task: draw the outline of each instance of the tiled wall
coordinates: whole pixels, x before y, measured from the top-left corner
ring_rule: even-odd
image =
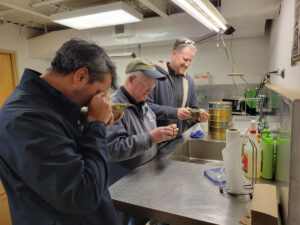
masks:
[[[234,84],[226,84],[222,85],[196,85],[196,91],[198,98],[198,104],[200,108],[208,109],[208,102],[211,101],[222,101],[224,97],[225,98],[230,98],[234,97],[239,98],[244,96],[244,90],[248,88],[254,88],[258,87],[258,84],[237,84],[236,89],[234,85]]]

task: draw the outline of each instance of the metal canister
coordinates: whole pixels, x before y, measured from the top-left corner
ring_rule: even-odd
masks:
[[[232,104],[231,102],[219,101],[211,101],[213,102],[208,102],[209,106],[209,110],[210,118],[208,122],[209,128],[209,134],[211,138],[221,140],[225,140],[226,138],[226,129],[231,127],[232,121],[231,123],[232,113]]]

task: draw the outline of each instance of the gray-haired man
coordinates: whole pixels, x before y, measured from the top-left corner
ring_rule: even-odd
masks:
[[[157,128],[156,123],[156,117],[152,110],[148,106],[145,102],[147,96],[152,90],[155,85],[155,79],[161,80],[166,79],[164,75],[157,71],[151,62],[142,58],[133,59],[127,66],[126,71],[127,77],[122,87],[112,94],[111,100],[116,103],[121,103],[130,104],[123,117],[120,121],[112,125],[107,131],[107,138],[109,154],[109,158],[113,163],[112,171],[110,175],[111,184],[133,169],[151,160],[157,153],[157,143],[173,139],[177,136],[178,129],[174,123],[172,126],[165,126]]]

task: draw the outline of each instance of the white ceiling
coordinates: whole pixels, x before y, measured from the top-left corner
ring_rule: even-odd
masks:
[[[57,30],[66,29],[66,27],[50,22],[50,15],[61,12],[69,11],[77,9],[90,7],[98,5],[106,4],[121,1],[119,0],[0,0],[0,19],[4,22],[14,23],[43,31],[53,31]],[[162,16],[166,17],[171,14],[183,11],[179,8],[169,0],[122,0],[143,14],[144,18]]]
[[[41,34],[52,31],[67,29],[66,27],[54,23],[50,21],[50,15],[60,12],[67,11],[120,1],[121,0],[0,0],[0,22],[14,23],[23,26],[25,26],[39,30]],[[279,10],[280,0],[210,0],[216,6],[220,6],[219,9],[227,21],[236,28],[245,27],[249,28],[249,33],[258,26],[263,24],[263,28],[266,20],[267,19],[274,19],[274,12]],[[157,17],[165,19],[174,14],[180,13],[184,12],[170,0],[122,0],[142,13],[145,18],[153,18]],[[236,29],[237,31],[242,29]]]
[[[179,37],[185,36],[197,41],[202,40],[213,33],[189,15],[185,13],[170,0],[123,0],[128,4],[143,14],[144,19],[140,22],[125,25],[125,34],[122,36],[114,36],[114,26],[79,31],[56,24],[50,21],[50,15],[59,12],[94,6],[115,2],[119,0],[0,0],[0,23],[11,23],[32,28],[38,30],[38,35],[29,40],[30,52],[33,57],[38,57],[49,58],[53,53],[54,49],[56,49],[65,41],[72,37],[92,39],[98,41],[107,49],[117,49],[121,46],[126,46],[129,48],[134,45],[141,44],[144,46],[171,43]],[[235,29],[234,38],[262,36],[265,34],[267,21],[270,21],[278,16],[280,9],[280,4],[281,0],[209,0],[218,8],[224,17]],[[42,43],[50,43],[45,45]]]

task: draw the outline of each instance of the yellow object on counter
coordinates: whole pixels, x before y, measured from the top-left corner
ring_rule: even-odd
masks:
[[[208,102],[209,106],[209,111],[210,117],[208,121],[209,129],[209,135],[212,139],[225,140],[226,138],[226,129],[231,127],[232,124],[231,121],[232,103],[223,101],[217,102],[219,101],[214,101],[212,102]]]

